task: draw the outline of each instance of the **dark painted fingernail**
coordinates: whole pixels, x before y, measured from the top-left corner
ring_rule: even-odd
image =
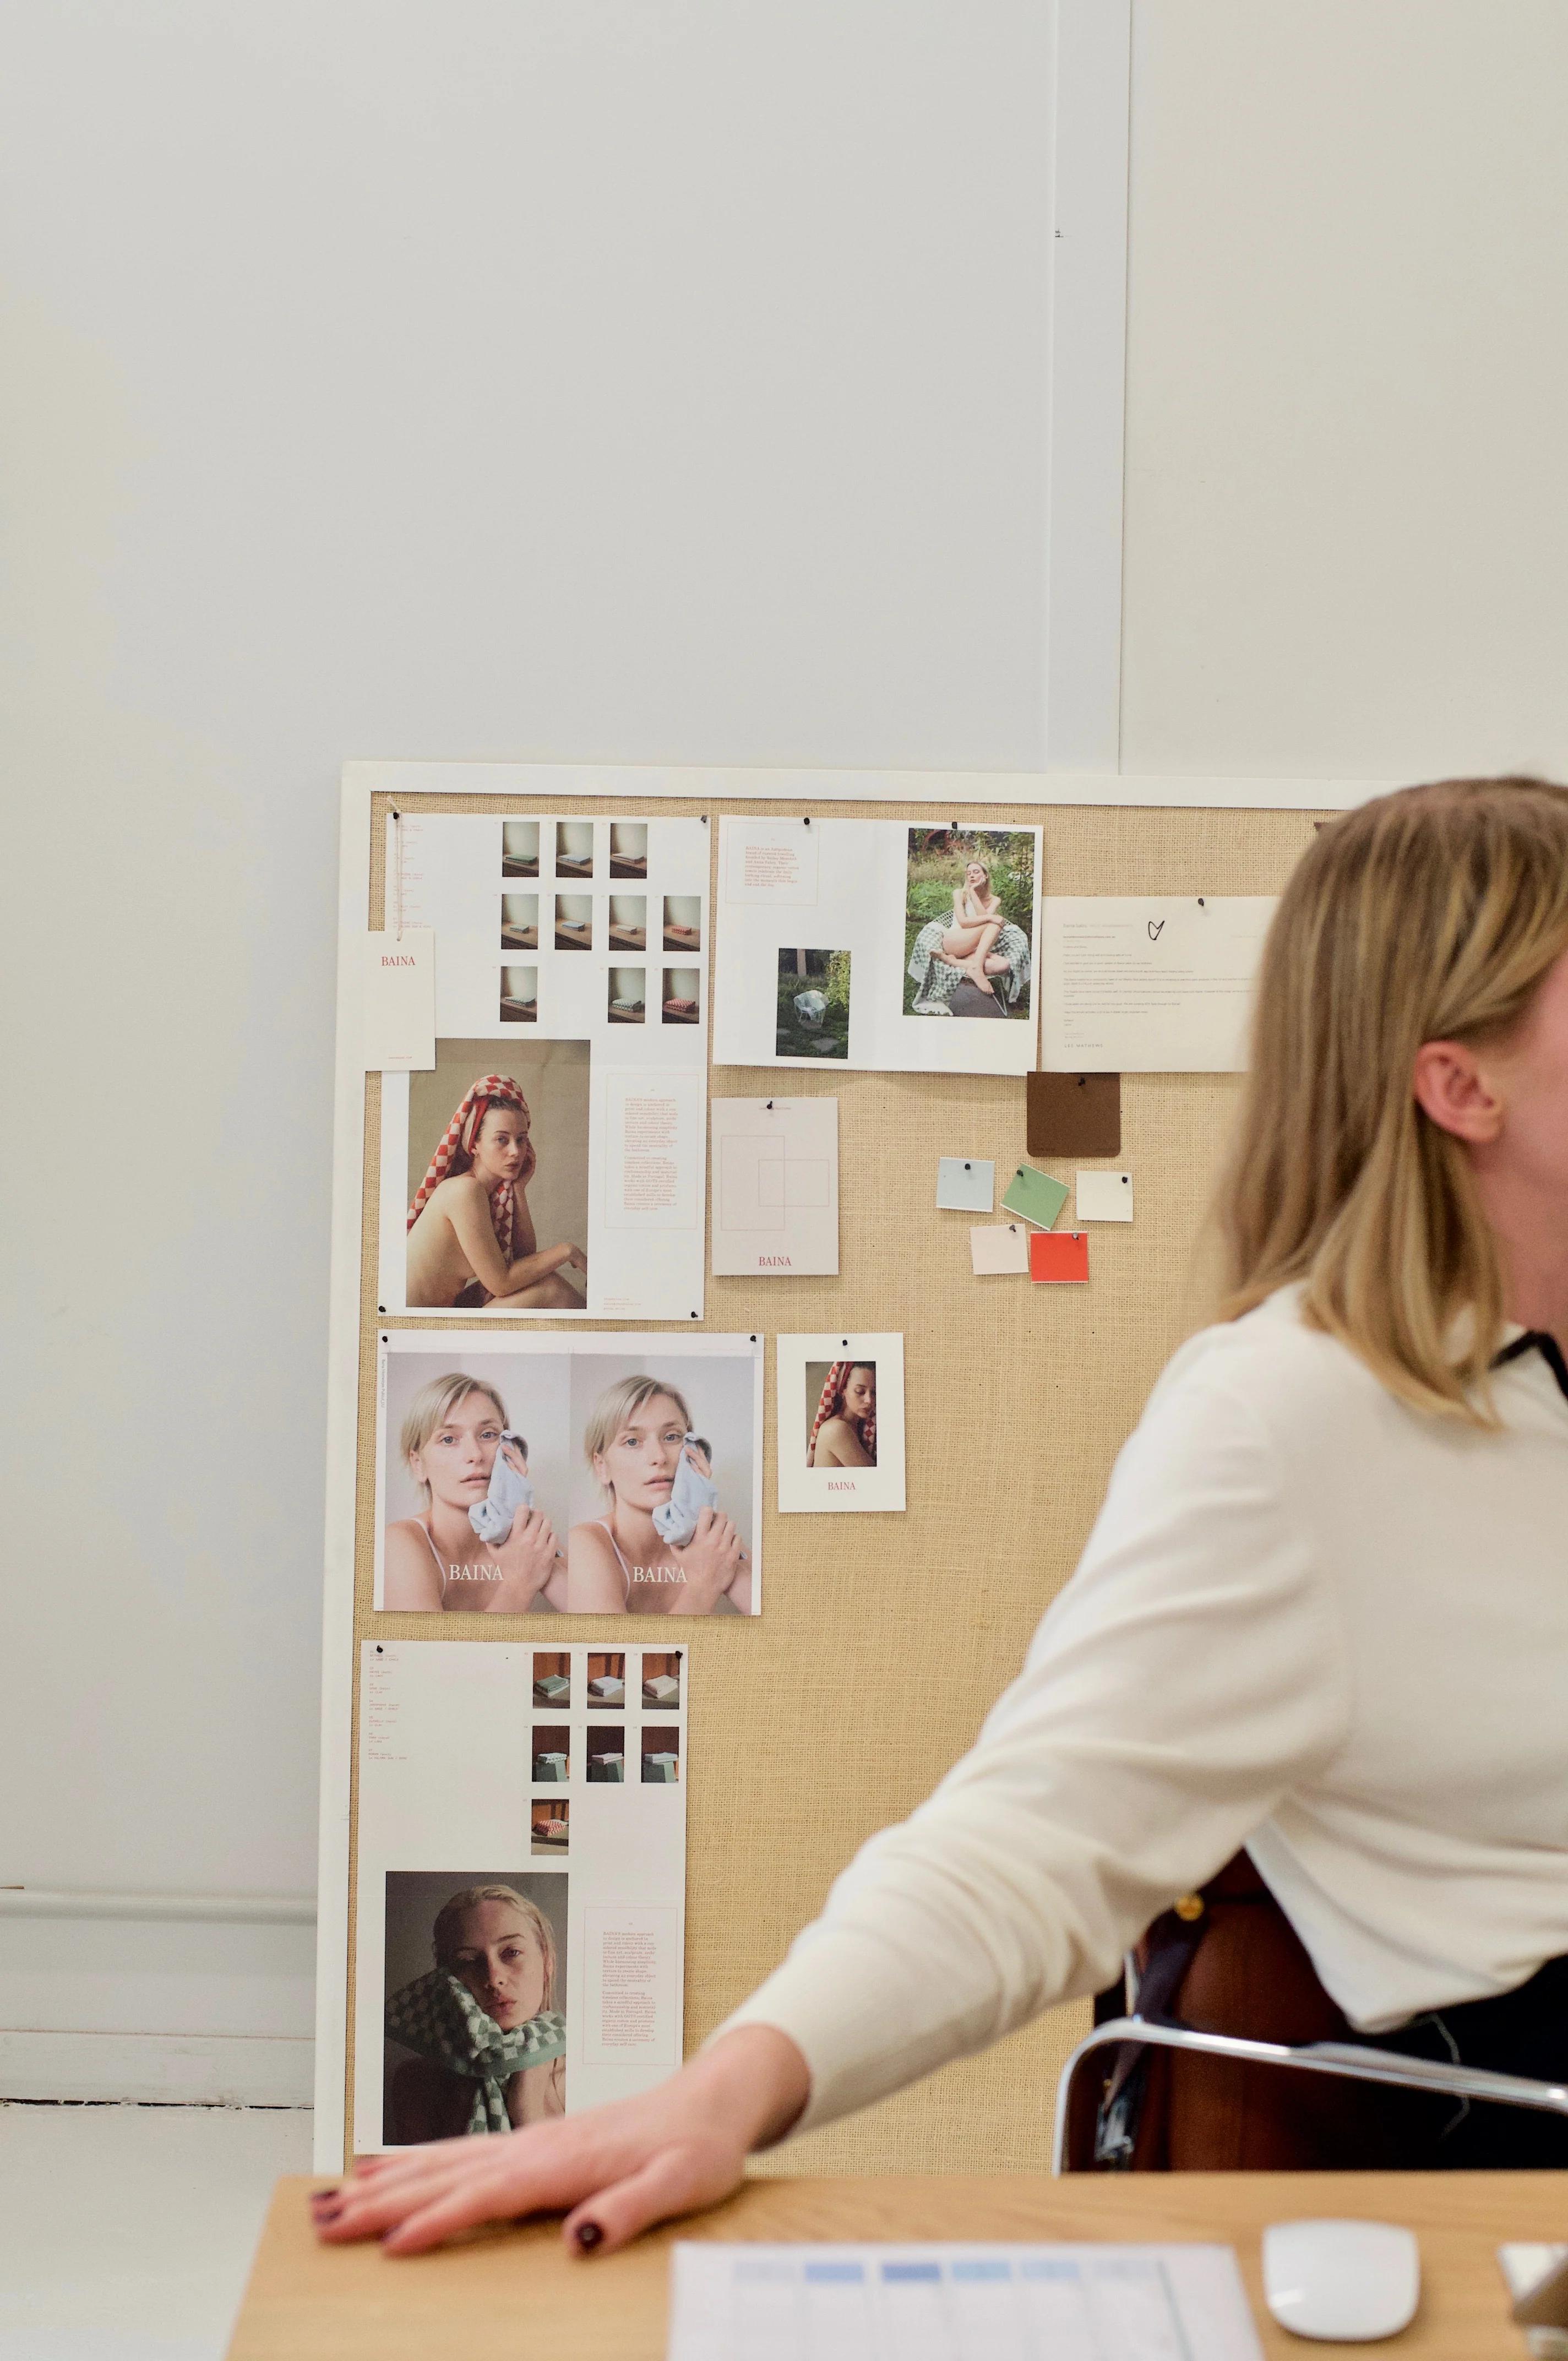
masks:
[[[602,2243],[604,2234],[600,2225],[590,2221],[578,2224],[574,2234],[575,2239],[579,2250],[591,2251]]]

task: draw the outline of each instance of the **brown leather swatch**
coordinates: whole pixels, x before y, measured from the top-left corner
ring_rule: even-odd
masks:
[[[1026,1146],[1029,1156],[1113,1158],[1121,1154],[1121,1076],[1115,1073],[1030,1072],[1026,1077]]]

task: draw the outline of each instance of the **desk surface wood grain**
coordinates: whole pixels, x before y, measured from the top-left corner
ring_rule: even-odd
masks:
[[[1266,2222],[1309,2214],[1401,2222],[1420,2236],[1424,2295],[1416,2323],[1381,2350],[1459,2361],[1522,2361],[1525,2339],[1510,2321],[1495,2249],[1507,2239],[1568,2239],[1568,2174],[1189,2175],[1066,2178],[757,2179],[720,2209],[648,2236],[617,2257],[569,2261],[554,2223],[508,2228],[418,2259],[389,2261],[376,2246],[323,2249],[310,2232],[305,2196],[319,2181],[293,2177],[278,2184],[229,2353],[229,2361],[425,2361],[472,2347],[494,2361],[544,2353],[580,2361],[663,2361],[668,2246],[675,2237],[772,2240],[1210,2240],[1236,2246],[1266,2354],[1301,2356],[1308,2348],[1276,2327],[1262,2310],[1258,2237]]]

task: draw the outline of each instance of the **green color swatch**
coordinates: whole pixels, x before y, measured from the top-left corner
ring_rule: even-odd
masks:
[[[1046,1230],[1052,1226],[1070,1193],[1065,1184],[1047,1174],[1025,1166],[1018,1168],[1001,1201],[1002,1208]]]

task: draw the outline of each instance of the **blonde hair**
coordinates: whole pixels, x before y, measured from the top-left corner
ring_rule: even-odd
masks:
[[[423,1450],[432,1436],[470,1393],[479,1392],[494,1403],[503,1429],[507,1426],[507,1413],[504,1402],[494,1386],[461,1372],[451,1372],[429,1381],[414,1397],[403,1420],[400,1440],[405,1464],[411,1463],[414,1455]],[[427,1480],[420,1486],[428,1504],[431,1493]]]
[[[1423,1041],[1497,1042],[1520,1024],[1544,975],[1568,947],[1568,789],[1529,777],[1446,780],[1381,796],[1324,827],[1288,880],[1266,944],[1254,1017],[1250,1073],[1216,1208],[1227,1256],[1222,1318],[1239,1317],[1284,1283],[1301,1282],[1303,1318],[1348,1345],[1393,1394],[1420,1410],[1495,1426],[1486,1378],[1505,1319],[1502,1266],[1464,1144],[1428,1117],[1412,1093],[1413,1060]]]
[[[451,1971],[456,1952],[462,1948],[459,1931],[460,1922],[474,1906],[488,1901],[498,1901],[513,1908],[527,1926],[541,1952],[545,1971],[541,2010],[553,2008],[556,1969],[556,1958],[554,1934],[549,1922],[538,1906],[508,1884],[493,1883],[464,1889],[447,1898],[433,1925],[433,1949],[436,1967]]]
[[[584,1450],[590,1470],[596,1459],[605,1451],[624,1422],[660,1395],[671,1399],[679,1411],[684,1433],[692,1430],[692,1416],[684,1396],[673,1384],[641,1374],[625,1378],[606,1390],[598,1401],[584,1431]],[[601,1482],[601,1489],[607,1501],[613,1499],[613,1487]]]

